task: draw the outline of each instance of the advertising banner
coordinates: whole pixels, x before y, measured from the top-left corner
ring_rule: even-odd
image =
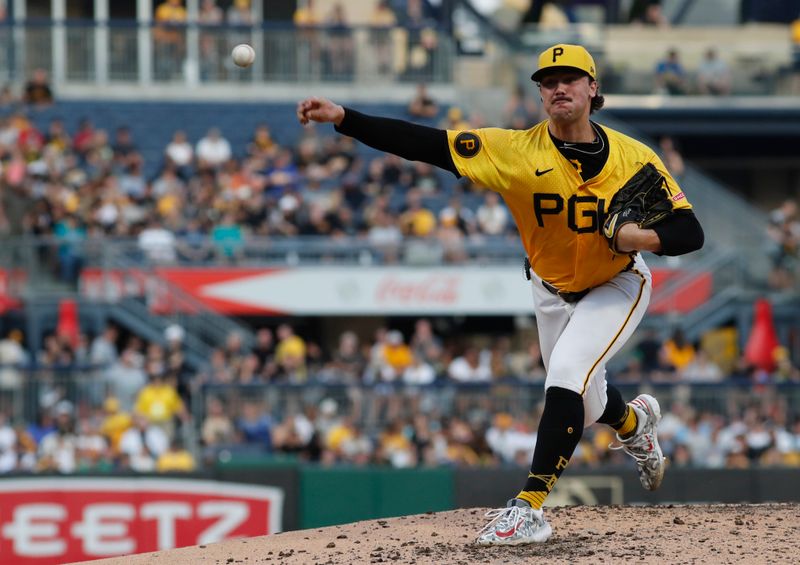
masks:
[[[127,296],[145,296],[155,314],[168,314],[170,309],[189,308],[170,294],[178,291],[225,315],[422,315],[526,315],[532,313],[531,283],[523,278],[522,269],[493,266],[432,267],[423,269],[410,267],[371,267],[335,266],[276,268],[161,268],[146,277],[141,271],[106,271],[87,269],[81,274],[81,290],[84,296],[114,300]],[[679,270],[653,270],[654,290],[651,312],[689,311],[708,300],[712,286],[711,275],[702,273],[663,293],[658,289],[667,282],[677,280],[682,274]]]
[[[63,478],[12,479],[0,481],[0,562],[5,563],[42,565],[78,561],[212,543],[226,539],[264,535],[281,531],[283,492],[280,488],[249,485],[238,485],[192,479],[80,478]]]

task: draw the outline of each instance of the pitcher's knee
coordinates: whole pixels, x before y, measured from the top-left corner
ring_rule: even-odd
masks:
[[[547,375],[545,385],[545,389],[555,386],[576,392],[582,395],[584,392],[584,375],[580,372],[580,369],[574,366],[565,365],[553,365],[551,362]]]

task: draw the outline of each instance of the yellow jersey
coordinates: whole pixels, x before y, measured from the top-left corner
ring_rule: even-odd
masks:
[[[691,205],[658,156],[647,145],[601,125],[608,138],[609,156],[601,171],[587,182],[581,178],[579,165],[563,156],[551,139],[546,120],[527,130],[486,128],[463,131],[447,130],[451,156],[459,173],[479,185],[498,192],[503,198],[515,221],[528,257],[535,273],[562,291],[577,292],[605,283],[631,263],[629,255],[616,255],[610,249],[602,231],[606,211],[613,196],[644,164],[652,163],[665,178],[674,209],[690,209]]]

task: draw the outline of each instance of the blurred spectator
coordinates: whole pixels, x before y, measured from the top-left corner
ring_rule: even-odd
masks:
[[[165,0],[156,9],[154,18],[153,37],[155,48],[154,58],[156,75],[159,79],[168,80],[175,78],[181,73],[185,49],[185,26],[187,19],[187,13],[181,0]]]
[[[305,382],[307,378],[306,363],[306,343],[300,336],[296,335],[293,328],[287,324],[280,324],[277,329],[278,342],[275,354],[275,360],[278,365],[281,377],[293,383],[300,383]]]
[[[187,139],[186,133],[181,130],[177,130],[173,135],[172,139],[165,149],[165,155],[176,168],[179,174],[184,180],[188,179],[190,172],[190,168],[193,162],[194,156],[194,149]]]
[[[408,80],[429,82],[433,79],[434,63],[435,54],[438,48],[438,36],[434,27],[435,23],[428,19],[424,13],[424,5],[422,0],[407,0],[405,17],[403,23],[407,33],[406,76]]]
[[[434,118],[438,115],[439,109],[437,102],[428,92],[427,87],[425,83],[418,83],[414,97],[408,105],[408,112],[411,116],[419,118]]]
[[[683,368],[682,373],[683,381],[688,382],[695,382],[710,383],[721,382],[724,376],[719,366],[710,359],[707,353],[703,350],[699,349],[692,360]]]
[[[271,436],[272,423],[271,419],[257,400],[245,399],[242,405],[241,415],[236,422],[236,429],[242,443],[255,447],[266,453],[272,453],[272,434]]]
[[[112,145],[114,163],[118,170],[123,170],[142,161],[142,157],[136,144],[133,139],[130,128],[126,126],[121,126],[115,130],[115,139]]]
[[[170,440],[168,435],[163,428],[150,422],[149,418],[143,413],[135,412],[133,416],[133,425],[121,435],[119,447],[120,454],[125,458],[121,467],[130,469],[137,472],[151,472],[155,470],[158,458],[169,448]]]
[[[493,452],[506,464],[515,464],[520,451],[532,454],[536,441],[536,434],[528,433],[518,428],[512,415],[507,413],[499,413],[494,416],[492,425],[486,432],[486,441]]]
[[[392,422],[388,428],[382,433],[380,437],[377,456],[380,461],[388,463],[393,467],[398,468],[414,467],[417,463],[416,452],[413,445],[404,432],[404,421],[397,420]]]
[[[663,366],[670,368],[679,373],[683,373],[684,369],[695,359],[695,349],[693,345],[687,341],[682,330],[678,328],[673,332],[671,337],[663,344],[661,352],[661,362]]]
[[[496,236],[505,234],[508,221],[508,213],[505,207],[501,202],[498,194],[492,191],[486,191],[484,202],[478,209],[476,215],[477,224],[481,232],[490,235]]]
[[[66,214],[55,223],[53,234],[58,242],[59,277],[63,282],[76,285],[82,268],[84,260],[83,244],[87,239],[86,229],[74,214]]]
[[[100,432],[106,440],[113,456],[117,456],[120,452],[120,444],[123,434],[132,426],[133,421],[129,412],[121,410],[120,402],[114,397],[110,396],[103,402],[103,418],[101,423]]]
[[[258,358],[261,374],[269,379],[273,376],[276,369],[274,366],[275,350],[275,345],[274,336],[272,330],[265,327],[257,330],[255,337],[255,344],[253,350],[253,354]]]
[[[406,192],[406,209],[400,216],[399,221],[399,225],[403,233],[408,236],[419,238],[425,238],[432,235],[436,228],[436,216],[428,209],[423,207],[421,192],[417,189],[412,188]]]
[[[268,124],[258,124],[255,128],[251,142],[247,145],[247,152],[251,157],[260,158],[270,158],[274,157],[279,147],[273,138]]]
[[[298,79],[303,80],[316,79],[320,70],[320,36],[317,28],[320,24],[320,19],[315,9],[313,0],[305,0],[297,2],[297,8],[293,16],[293,21],[298,31],[298,40],[296,52]]]
[[[23,333],[18,329],[11,329],[4,339],[0,340],[0,399],[6,401],[6,395],[10,396],[13,402],[15,396],[21,389],[23,385],[23,375],[20,370],[24,364],[28,361],[28,356],[23,344]]]
[[[373,51],[377,65],[377,70],[380,75],[386,75],[392,73],[393,65],[392,30],[397,25],[397,19],[391,7],[389,0],[378,0],[374,5],[369,21],[370,30],[369,41]]]
[[[352,76],[354,68],[354,46],[351,28],[348,23],[344,5],[340,2],[335,2],[325,22],[326,31],[325,58],[326,70],[334,80],[342,80]]]
[[[78,421],[76,443],[76,470],[79,472],[108,472],[114,469],[108,444],[93,419],[83,418]]]
[[[503,110],[503,122],[507,128],[523,130],[528,129],[538,122],[539,110],[534,100],[525,94],[525,88],[522,84],[518,84],[512,92]]]
[[[441,210],[439,216],[439,227],[437,231],[437,237],[444,250],[444,258],[446,262],[457,263],[463,261],[466,257],[464,245],[464,233],[459,229],[457,212],[452,207],[448,207]]]
[[[221,399],[215,396],[211,396],[207,398],[206,407],[206,416],[202,423],[201,432],[201,438],[204,445],[208,448],[215,448],[219,446],[224,446],[233,443],[235,432],[233,424],[227,412],[226,406]]]
[[[198,141],[196,148],[196,154],[198,162],[198,167],[202,169],[218,169],[232,157],[232,151],[229,141],[223,137],[219,128],[214,127],[209,129],[206,135]]]
[[[665,136],[660,139],[659,145],[662,159],[667,169],[677,182],[680,182],[685,170],[685,165],[681,153],[678,151],[672,138],[668,136]]]
[[[41,107],[51,105],[54,101],[54,97],[51,89],[48,75],[46,70],[39,68],[34,70],[32,76],[25,85],[23,99],[24,103],[33,106]]]
[[[360,349],[359,338],[353,331],[346,331],[340,335],[337,349],[334,351],[332,361],[330,365],[333,373],[333,379],[337,382],[352,384],[356,384],[360,382],[367,362]]]
[[[219,57],[219,51],[217,47],[217,40],[219,33],[215,27],[223,23],[224,17],[222,9],[217,5],[216,0],[202,0],[199,9],[197,16],[197,23],[201,25],[199,36],[200,60],[200,69],[201,79],[205,80],[215,78],[217,70],[220,64]]]
[[[174,384],[166,381],[160,371],[148,368],[149,383],[140,390],[134,406],[134,412],[143,415],[152,424],[163,427],[170,434],[176,417],[185,420],[189,417],[185,407],[178,393]]]
[[[253,24],[254,20],[250,4],[250,0],[233,0],[233,2],[227,10],[226,15],[227,23],[236,26],[248,26]]]
[[[147,383],[147,376],[137,358],[137,352],[127,347],[121,353],[118,361],[109,367],[104,373],[105,385],[109,392],[117,401],[123,411],[130,412],[133,407],[139,392]]]
[[[712,47],[707,50],[703,59],[697,71],[698,89],[700,94],[707,94],[719,96],[729,95],[731,93],[732,85],[731,69],[727,63],[719,57],[716,49]]]
[[[378,374],[379,379],[384,382],[392,382],[400,379],[405,370],[413,363],[413,355],[410,348],[404,342],[403,334],[397,330],[391,330],[386,335],[386,341],[382,348],[380,355],[380,362]]]
[[[73,473],[77,468],[77,438],[75,434],[74,407],[69,401],[63,400],[55,406],[56,421],[55,430],[44,436],[39,445],[39,456],[37,469],[41,471],[55,471],[59,473]]]
[[[457,106],[451,106],[448,110],[446,116],[441,125],[443,129],[458,131],[472,129],[472,126],[465,116],[461,108]]]
[[[481,351],[477,346],[469,345],[464,350],[462,355],[453,359],[448,368],[447,372],[449,377],[453,380],[460,383],[473,383],[490,382],[492,375],[488,352]]]
[[[92,364],[103,367],[108,367],[116,363],[118,358],[117,340],[119,336],[118,328],[114,325],[109,323],[105,327],[103,331],[92,341],[89,355],[89,359]]]
[[[772,262],[772,268],[768,281],[771,287],[778,290],[786,290],[794,288],[800,257],[800,216],[797,201],[792,199],[787,199],[780,206],[769,213],[769,223],[767,228],[768,244],[767,253]]]
[[[197,466],[194,457],[184,446],[182,441],[177,438],[173,438],[168,449],[159,456],[156,463],[156,471],[161,473],[170,472],[189,472],[194,471]]]
[[[660,0],[633,0],[629,13],[629,22],[660,27],[669,27],[669,22],[663,12]]]
[[[170,263],[174,263],[177,257],[176,246],[176,239],[173,231],[166,229],[163,224],[157,217],[152,216],[146,228],[141,231],[138,237],[138,245],[148,260],[158,264]]]
[[[6,84],[0,87],[0,110],[7,111],[16,105],[18,101],[17,97],[14,93],[11,86]]]
[[[73,147],[76,152],[79,156],[84,156],[91,148],[95,133],[94,127],[89,118],[81,118],[77,130],[72,139]]]
[[[223,260],[236,261],[242,254],[244,249],[245,235],[241,226],[236,220],[236,216],[232,211],[228,211],[223,215],[221,219],[211,230],[210,239],[215,246],[218,252],[218,257]]]
[[[9,425],[7,415],[0,411],[0,474],[16,471],[18,466],[17,437],[16,431]]]
[[[657,62],[655,69],[655,94],[683,95],[688,93],[688,89],[687,78],[685,70],[679,59],[678,51],[675,49],[670,49],[667,53],[665,58]]]
[[[414,357],[422,360],[430,364],[435,368],[440,361],[443,347],[442,340],[434,333],[431,321],[425,318],[416,320],[414,332],[410,340],[410,344]]]
[[[384,210],[377,210],[367,234],[367,239],[371,247],[381,254],[381,259],[387,263],[394,263],[398,261],[400,248],[402,241],[402,232],[394,222],[393,218]]]
[[[648,373],[664,369],[662,355],[662,349],[663,345],[654,328],[644,328],[643,335],[635,347],[634,354],[638,359],[641,365],[641,370]]]

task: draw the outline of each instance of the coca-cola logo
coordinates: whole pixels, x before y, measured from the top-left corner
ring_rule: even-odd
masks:
[[[461,279],[456,276],[431,276],[417,281],[402,280],[395,278],[386,278],[380,281],[377,287],[375,296],[377,303],[383,303],[417,305],[426,304],[449,305],[457,303],[459,298],[459,290]]]
[[[0,481],[0,562],[19,564],[51,564],[154,551],[217,542],[224,539],[264,535],[280,531],[283,492],[280,488],[229,484],[210,481],[186,480],[113,478],[58,478],[54,479],[24,479]]]

